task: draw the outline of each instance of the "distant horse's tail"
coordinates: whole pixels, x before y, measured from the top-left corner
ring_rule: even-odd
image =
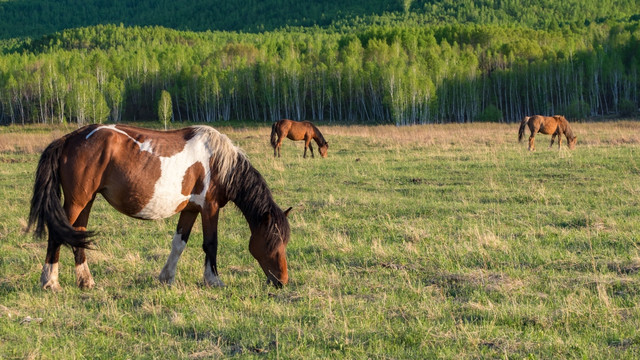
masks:
[[[65,143],[65,137],[52,142],[44,151],[38,164],[28,223],[27,231],[35,224],[35,235],[38,239],[43,237],[45,224],[49,232],[50,241],[75,247],[87,248],[92,244],[90,238],[93,234],[92,232],[80,231],[73,228],[69,221],[61,203],[61,187],[59,173],[59,163]]]
[[[523,140],[525,128],[528,122],[531,117],[529,116],[525,116],[520,125],[519,130],[518,137],[518,141],[521,142]]]
[[[274,149],[276,148],[277,140],[276,136],[277,130],[277,126],[278,122],[274,122],[272,126],[272,128],[270,140],[271,144]]]

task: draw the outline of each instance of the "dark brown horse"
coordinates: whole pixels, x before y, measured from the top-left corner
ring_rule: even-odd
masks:
[[[316,141],[320,154],[323,158],[327,156],[328,144],[319,130],[315,125],[308,121],[299,122],[287,119],[283,119],[273,123],[271,134],[271,144],[274,149],[274,155],[280,157],[280,149],[285,136],[290,139],[296,141],[301,140],[305,140],[305,147],[303,157],[306,158],[307,148],[309,148],[311,152],[311,156],[314,157],[313,148],[310,142],[312,139]]]
[[[209,286],[224,286],[217,272],[218,218],[219,211],[229,200],[236,204],[248,222],[251,232],[249,250],[259,263],[270,282],[278,287],[289,282],[285,249],[291,233],[286,216],[291,208],[284,212],[276,205],[264,179],[250,163],[245,155],[224,135],[210,127],[196,126],[165,132],[120,125],[89,125],[64,136],[50,144],[43,153],[38,164],[29,218],[29,227],[35,224],[35,236],[43,237],[45,225],[48,229],[48,248],[41,276],[41,286],[46,289],[58,290],[58,261],[61,244],[70,246],[74,253],[77,286],[90,289],[94,284],[85,256],[85,249],[90,247],[92,233],[86,231],[90,210],[98,192],[117,210],[132,217],[142,219],[161,219],[180,213],[176,232],[173,237],[171,252],[159,276],[162,282],[171,284],[175,277],[177,262],[187,243],[193,224],[199,213],[202,217],[204,261],[204,283]],[[61,188],[64,195],[64,205],[61,204]]]
[[[561,145],[562,134],[566,137],[569,149],[574,149],[577,142],[577,138],[573,133],[566,118],[560,115],[548,116],[535,115],[533,116],[526,116],[522,121],[519,128],[519,142],[524,138],[525,126],[529,127],[531,133],[529,139],[529,151],[535,151],[535,144],[534,142],[535,134],[539,132],[547,135],[552,134],[550,146],[552,147],[556,136],[558,136],[558,149]]]

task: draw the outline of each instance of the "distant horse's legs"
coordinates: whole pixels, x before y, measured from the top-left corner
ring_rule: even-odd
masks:
[[[281,147],[284,137],[284,135],[279,132],[277,133],[278,137],[275,148],[274,149],[274,158],[276,155],[276,149],[277,151],[277,156],[280,157],[281,157]]]
[[[562,133],[558,133],[558,149],[562,148],[561,147],[562,137],[563,134]]]
[[[205,285],[209,286],[220,287],[225,285],[218,277],[217,262],[217,254],[218,240],[217,236],[218,218],[218,210],[217,206],[213,206],[209,209],[203,210],[202,214],[203,236],[203,250],[205,253],[204,280]]]
[[[306,135],[304,139],[305,143],[305,147],[304,151],[303,158],[306,158],[307,150],[309,148],[311,149],[311,153],[312,157],[314,157],[313,153],[313,149],[311,146],[310,141],[311,143],[311,138],[307,136]]]
[[[534,140],[535,134],[534,136],[533,132],[529,139],[529,145],[528,150],[531,151],[535,151],[535,145]]]
[[[75,262],[76,282],[77,286],[82,289],[88,289],[94,287],[95,283],[93,279],[86,261],[85,250],[84,248],[78,248],[74,247],[73,249]],[[93,198],[82,210],[73,224],[74,228],[77,230],[86,231],[86,227],[93,202]]]
[[[555,134],[552,134],[550,145],[549,147],[551,148],[553,146],[555,138],[557,134],[558,133],[553,133]]]
[[[196,212],[182,211],[179,218],[177,227],[172,242],[172,247],[171,252],[163,268],[160,273],[159,278],[160,281],[167,284],[171,284],[175,279],[177,263],[185,247],[193,225],[197,217],[198,213]]]
[[[535,142],[534,137],[535,139],[535,134],[538,133],[539,129],[540,129],[540,125],[533,124],[532,122],[529,122],[529,128],[531,132],[529,140],[529,151],[535,151]]]

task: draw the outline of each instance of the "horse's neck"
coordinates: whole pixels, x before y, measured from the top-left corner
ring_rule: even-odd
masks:
[[[261,217],[271,209],[274,203],[271,193],[264,179],[252,165],[247,160],[243,158],[237,169],[234,179],[227,190],[228,198],[240,209],[251,228],[261,222]]]
[[[325,142],[326,142],[324,138],[317,128],[316,127],[313,139],[315,140],[318,146],[323,146]]]

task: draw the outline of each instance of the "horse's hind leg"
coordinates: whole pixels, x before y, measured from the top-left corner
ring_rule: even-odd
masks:
[[[42,271],[40,281],[43,289],[49,289],[57,291],[62,289],[58,281],[58,265],[60,248],[63,242],[61,239],[54,238],[49,232],[47,252],[44,265]],[[66,202],[65,201],[64,208],[70,223],[78,230],[85,230],[92,201],[84,207],[82,206],[76,206]],[[84,263],[89,279],[82,283],[93,285],[93,281],[84,260],[84,248],[76,254],[76,249],[74,249],[76,261],[76,273],[78,270],[79,260],[83,260],[80,264]],[[80,285],[80,279],[77,284]],[[86,207],[86,213],[84,210]]]
[[[89,289],[94,287],[95,283],[89,269],[86,259],[84,248],[78,248],[74,247],[73,250],[75,262],[76,283],[79,288],[84,289]],[[74,228],[78,230],[86,231],[86,227],[93,202],[93,198],[82,210],[73,224]]]
[[[277,150],[277,156],[280,157],[281,157],[281,147],[284,137],[285,136],[279,133],[278,132],[278,137],[277,141],[276,146],[274,149],[274,158],[276,155],[276,148]]]
[[[40,281],[43,289],[49,289],[53,291],[57,291],[61,290],[58,280],[58,266],[60,247],[62,243],[57,239],[52,237],[49,232],[47,251],[46,256],[41,275]]]
[[[529,151],[535,151],[535,143],[534,138],[536,137],[532,134],[529,139],[529,148],[528,146]]]
[[[178,261],[186,245],[193,225],[197,217],[198,213],[196,212],[182,211],[179,218],[177,228],[172,241],[172,247],[171,252],[159,276],[159,280],[164,283],[169,284],[173,283],[176,273],[176,269]]]

